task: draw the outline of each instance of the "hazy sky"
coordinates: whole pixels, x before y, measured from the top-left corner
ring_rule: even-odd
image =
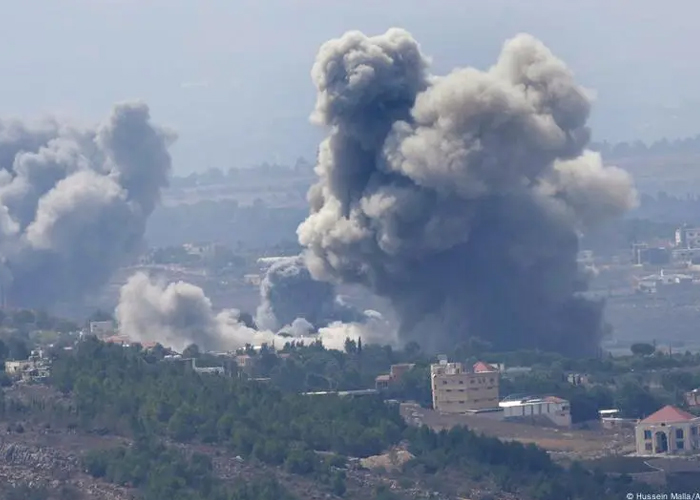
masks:
[[[440,74],[463,64],[485,68],[493,62],[504,39],[524,30],[540,38],[573,68],[581,82],[597,91],[598,99],[592,123],[596,139],[624,140],[700,134],[700,125],[695,118],[700,109],[696,92],[700,68],[695,54],[700,38],[697,28],[700,4],[693,0],[413,0],[81,0],[2,0],[0,39],[2,114],[32,117],[51,112],[94,120],[107,114],[112,102],[139,97],[150,104],[154,118],[175,128],[181,135],[174,152],[177,171],[184,172],[212,167],[243,166],[266,160],[290,162],[300,155],[313,156],[318,135],[307,121],[315,98],[309,75],[317,47],[324,41],[353,28],[375,35],[395,25],[410,30],[434,61],[433,71]]]

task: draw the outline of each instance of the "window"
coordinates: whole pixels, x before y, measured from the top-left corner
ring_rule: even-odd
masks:
[[[652,443],[645,443],[645,450],[648,451],[652,451]]]
[[[474,378],[473,380],[472,378],[470,381],[471,384],[474,384],[475,382]]]
[[[444,380],[442,381],[443,385],[446,385],[448,383],[446,382],[448,381]]]
[[[446,389],[446,392],[450,393],[451,391],[452,393],[451,389]]]
[[[494,383],[494,379],[492,376],[489,380],[490,383]]]
[[[680,440],[676,441],[676,449],[681,450],[685,449],[684,448],[684,441]]]
[[[459,401],[459,404],[463,404],[466,402],[464,401]]]
[[[651,440],[652,436],[652,432],[649,430],[645,430],[644,433],[644,439],[647,440]]]
[[[684,435],[683,429],[676,429],[675,435],[676,433],[676,439],[683,439]]]
[[[698,434],[698,428],[696,427],[692,427],[691,430],[691,434],[694,436]]]
[[[464,383],[463,379],[462,381],[461,379],[459,382],[460,385],[463,385]]]

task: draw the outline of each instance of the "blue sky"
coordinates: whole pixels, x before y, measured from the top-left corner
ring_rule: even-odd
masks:
[[[290,162],[299,155],[313,156],[319,134],[307,121],[315,98],[309,75],[317,47],[324,41],[353,28],[375,35],[395,25],[410,30],[433,60],[433,71],[440,74],[458,66],[486,67],[493,62],[504,39],[524,30],[540,38],[573,68],[581,82],[597,91],[598,100],[592,122],[595,138],[652,140],[664,136],[675,137],[700,133],[698,87],[700,66],[694,53],[700,39],[696,28],[700,4],[691,0],[488,0],[356,0],[349,2],[329,0],[4,0],[0,22],[0,91],[3,115],[35,117],[49,112],[93,121],[107,114],[112,102],[140,97],[151,105],[154,119],[174,127],[181,136],[174,149],[175,167],[181,173],[213,167],[245,166],[264,160]]]

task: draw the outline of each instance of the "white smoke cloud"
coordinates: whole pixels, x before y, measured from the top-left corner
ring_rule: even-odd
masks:
[[[190,344],[195,344],[206,351],[233,351],[246,345],[260,345],[264,343],[280,348],[291,341],[309,344],[320,339],[327,348],[343,349],[346,338],[368,342],[381,340],[385,343],[391,339],[390,327],[376,311],[369,315],[366,323],[348,323],[334,322],[319,329],[317,333],[312,335],[307,321],[299,319],[279,331],[254,329],[246,326],[239,320],[240,312],[232,308],[214,312],[211,301],[200,287],[184,282],[168,283],[143,273],[135,273],[121,289],[119,303],[115,312],[121,333],[136,341],[158,342],[163,345],[180,351]]]

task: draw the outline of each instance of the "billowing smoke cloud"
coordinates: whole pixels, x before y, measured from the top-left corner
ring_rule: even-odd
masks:
[[[310,214],[297,230],[308,268],[314,277],[325,281],[361,284],[391,301],[400,320],[400,336],[431,349],[445,349],[470,336],[482,337],[498,349],[538,348],[580,355],[596,351],[602,332],[602,305],[581,297],[588,284],[577,268],[578,233],[623,213],[637,202],[630,177],[619,169],[603,167],[600,156],[585,149],[591,135],[586,125],[591,105],[590,94],[576,83],[570,70],[538,40],[522,34],[506,42],[495,65],[485,71],[465,67],[440,78],[428,74],[428,61],[409,32],[393,28],[381,36],[369,37],[353,31],[322,45],[311,73],[319,94],[311,120],[328,128],[329,135],[320,146],[316,170],[320,181],[309,191]]]
[[[302,319],[293,320],[288,331],[281,333],[271,330],[249,328],[241,321],[239,311],[232,309],[215,312],[210,301],[201,288],[184,282],[168,283],[155,279],[143,273],[135,273],[121,289],[120,300],[115,313],[122,333],[137,341],[155,341],[178,350],[184,349],[187,345],[194,344],[207,351],[231,351],[249,344],[258,345],[265,343],[279,347],[290,341],[310,343],[320,338],[327,348],[343,348],[346,338],[372,340],[373,334],[386,339],[387,326],[380,317],[368,317],[366,323],[344,323],[336,322],[325,325],[312,335],[309,323]]]
[[[172,133],[151,124],[149,110],[145,104],[136,102],[117,105],[104,123],[93,129],[81,130],[54,121],[31,128],[19,122],[0,122],[0,251],[4,266],[2,273],[4,291],[12,304],[27,307],[47,307],[61,300],[76,299],[104,284],[115,269],[125,264],[141,249],[146,221],[159,199],[161,189],[166,186],[172,163],[167,149],[175,138]]]
[[[215,314],[210,301],[205,295],[202,289],[196,286],[182,281],[168,284],[152,279],[145,273],[135,273],[121,289],[119,304],[116,310],[116,316],[121,330],[135,340],[158,341],[165,345],[179,350],[193,343],[205,350],[227,349],[237,343],[237,339],[253,338],[255,332],[239,321],[238,311],[228,309]],[[222,339],[230,339],[231,346],[226,345]]]
[[[280,329],[311,332],[335,322],[360,322],[364,320],[364,314],[341,302],[336,295],[332,284],[313,279],[305,265],[301,256],[285,258],[276,262],[267,270],[260,287],[261,303],[257,310],[256,323],[260,329],[276,331]]]

